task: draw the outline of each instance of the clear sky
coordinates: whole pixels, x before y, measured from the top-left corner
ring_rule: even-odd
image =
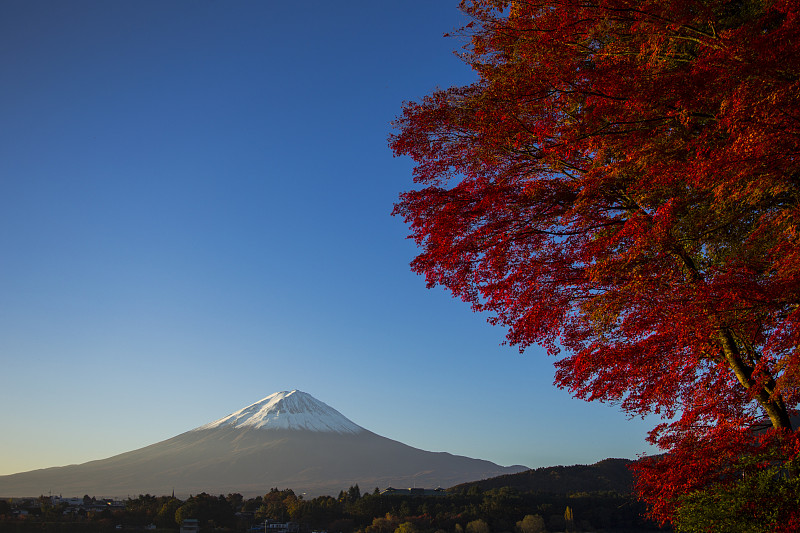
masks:
[[[630,420],[615,406],[581,402],[554,387],[552,361],[540,350],[501,346],[505,333],[441,289],[430,290],[407,267],[416,250],[402,221],[389,215],[400,191],[411,187],[411,160],[393,158],[386,141],[403,101],[418,99],[437,88],[468,83],[474,74],[453,54],[463,43],[442,35],[465,22],[455,0],[237,1],[180,0],[104,1],[6,0],[0,3],[0,373],[0,475],[103,458],[163,440],[228,414],[277,391],[300,388],[369,430],[420,448],[533,467],[594,462],[607,457],[633,457],[649,449],[644,440],[652,421]]]

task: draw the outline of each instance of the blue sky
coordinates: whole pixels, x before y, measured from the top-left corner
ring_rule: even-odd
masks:
[[[523,353],[501,344],[505,334],[441,289],[430,290],[407,267],[416,250],[402,221],[389,215],[400,191],[411,187],[411,161],[393,157],[385,142],[403,101],[418,99],[437,88],[468,83],[474,75],[454,54],[462,42],[442,35],[465,22],[455,0],[246,1],[224,2],[171,0],[134,2],[5,0],[0,5],[0,295],[0,360],[4,382],[0,390],[0,475],[102,458],[157,442],[226,415],[279,390],[300,389],[333,406],[362,427],[417,447],[532,467],[593,462],[606,457],[632,457],[649,449],[643,440],[653,421],[630,420],[614,406],[585,403],[554,387],[552,361],[537,347]]]

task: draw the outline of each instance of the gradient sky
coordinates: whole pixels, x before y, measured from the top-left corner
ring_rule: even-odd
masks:
[[[224,416],[277,391],[300,388],[369,430],[420,448],[533,467],[594,462],[607,457],[633,457],[650,449],[643,440],[654,421],[631,420],[615,406],[585,403],[554,387],[552,361],[537,347],[524,352],[501,344],[506,334],[441,289],[430,290],[407,267],[416,250],[402,221],[389,215],[400,191],[411,187],[411,160],[393,157],[385,142],[403,101],[418,99],[437,88],[468,83],[474,75],[454,54],[463,42],[442,36],[465,22],[455,0],[241,1],[80,1],[5,0],[0,5],[0,358],[3,379],[0,389],[0,474],[99,459],[157,442]]]

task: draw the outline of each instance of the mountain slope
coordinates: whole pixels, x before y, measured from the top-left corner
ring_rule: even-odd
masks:
[[[38,470],[0,477],[0,496],[35,496],[52,492],[66,495],[131,496],[144,493],[185,495],[204,491],[213,494],[239,492],[247,496],[262,494],[273,487],[288,488],[308,495],[333,494],[355,483],[362,487],[443,487],[527,469],[521,466],[502,467],[488,461],[420,450],[378,435],[358,426],[327,405],[300,391],[274,394],[233,414],[167,440],[136,450],[105,459],[82,464]]]
[[[507,487],[523,492],[530,491],[563,494],[582,492],[612,491],[621,494],[630,494],[633,486],[633,475],[628,467],[636,461],[625,459],[608,458],[591,465],[578,465],[543,467],[483,480],[465,483],[452,488],[455,491],[476,486],[483,490]]]

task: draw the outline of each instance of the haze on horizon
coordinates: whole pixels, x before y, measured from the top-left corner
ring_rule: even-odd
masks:
[[[4,256],[0,271],[0,353],[4,374],[0,475],[103,458],[164,440],[231,413],[275,391],[301,389],[330,404],[360,426],[418,448],[531,467],[595,462],[606,457],[632,457],[651,450],[644,441],[649,423],[629,419],[615,407],[578,401],[552,386],[552,361],[537,347],[522,353],[501,344],[505,333],[441,290],[430,290],[407,267],[415,252],[402,221],[389,216],[399,192],[411,186],[411,162],[392,157],[385,141],[403,101],[422,97],[446,79],[452,85],[468,83],[474,77],[455,55],[460,39],[441,36],[464,22],[455,0],[281,4],[247,0],[233,4],[189,1],[124,3],[9,0],[0,4],[0,60],[3,66],[0,144],[0,243]]]

